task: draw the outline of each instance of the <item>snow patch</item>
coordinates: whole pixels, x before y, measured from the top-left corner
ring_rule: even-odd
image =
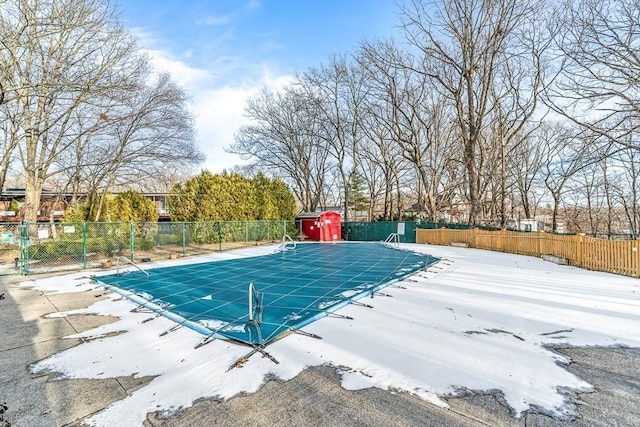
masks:
[[[57,372],[68,378],[105,378],[130,375],[155,377],[150,383],[91,417],[86,423],[93,426],[142,425],[149,411],[173,411],[191,406],[195,400],[210,397],[228,399],[242,392],[254,393],[269,376],[289,381],[306,367],[329,364],[340,368],[343,387],[351,389],[370,387],[409,392],[437,405],[447,406],[438,396],[452,396],[468,390],[497,392],[517,415],[534,407],[562,417],[573,410],[567,393],[592,390],[592,386],[564,369],[569,360],[552,350],[552,346],[619,346],[640,347],[640,302],[637,297],[638,279],[550,264],[535,258],[462,248],[402,244],[402,248],[425,252],[441,258],[440,262],[399,283],[403,286],[384,288],[393,298],[372,298],[373,309],[349,304],[338,312],[351,318],[325,317],[305,327],[304,331],[324,337],[320,340],[294,333],[269,345],[268,351],[281,362],[277,366],[267,359],[253,356],[243,367],[226,372],[227,368],[247,352],[247,348],[219,339],[195,350],[204,337],[187,327],[159,336],[176,324],[165,318],[133,311],[135,304],[114,294],[85,308],[52,315],[59,316],[87,313],[119,317],[117,321],[67,338],[85,337],[88,341],[31,365],[32,373]],[[84,273],[28,281],[23,284],[47,292],[79,292],[97,287]],[[199,257],[199,262],[254,255],[274,248],[264,247]],[[323,302],[325,307],[341,301]]]

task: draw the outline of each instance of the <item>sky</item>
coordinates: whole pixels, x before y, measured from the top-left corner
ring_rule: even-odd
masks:
[[[638,279],[559,265],[538,258],[472,249],[403,243],[400,248],[427,253],[442,261],[382,291],[390,297],[365,298],[373,309],[351,304],[337,312],[349,318],[323,317],[302,329],[323,339],[293,333],[269,345],[266,350],[281,363],[275,364],[265,357],[253,356],[242,368],[226,369],[250,350],[219,339],[195,349],[206,337],[186,327],[166,333],[176,325],[170,319],[137,309],[132,301],[110,292],[87,308],[48,314],[49,318],[89,314],[118,317],[116,321],[66,337],[83,339],[83,343],[46,358],[28,367],[33,375],[56,373],[66,379],[133,377],[154,379],[84,421],[91,426],[142,425],[150,411],[172,412],[209,398],[228,399],[239,394],[257,392],[268,376],[290,381],[308,366],[329,365],[339,367],[342,387],[353,390],[371,387],[408,392],[436,405],[448,407],[446,396],[465,394],[465,390],[497,392],[517,417],[530,408],[537,408],[559,417],[573,417],[578,399],[572,392],[594,390],[593,386],[565,369],[570,360],[550,347],[636,347],[640,346]],[[95,291],[96,283],[83,271],[67,275],[29,280],[21,285],[47,293]],[[265,255],[275,250],[271,245],[148,264],[146,268]],[[14,414],[23,414],[19,406],[12,409]],[[109,270],[96,274],[114,274]]]
[[[275,90],[292,81],[296,72],[319,66],[333,54],[354,53],[360,41],[389,37],[398,33],[398,6],[392,0],[136,0],[120,0],[119,6],[122,23],[138,37],[142,48],[149,54],[155,70],[159,72],[168,71],[191,97],[199,145],[208,160],[193,173],[203,168],[217,173],[243,162],[239,156],[224,152],[232,142],[235,131],[248,120],[242,115],[246,100],[266,87]]]

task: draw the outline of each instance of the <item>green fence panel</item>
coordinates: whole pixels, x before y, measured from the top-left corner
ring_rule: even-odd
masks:
[[[382,241],[388,237],[390,233],[398,233],[398,224],[404,224],[404,234],[399,235],[401,243],[415,243],[415,231],[417,228],[432,229],[442,228],[461,229],[469,229],[474,226],[467,224],[421,221],[406,221],[402,222],[392,221],[380,221],[376,222],[346,222],[342,224],[343,240],[360,241]],[[403,230],[401,225],[400,231]]]
[[[418,223],[410,221],[403,222],[383,221],[377,222],[346,222],[342,224],[342,234],[344,240],[355,241],[384,241],[391,233],[399,233],[399,241],[402,243],[415,243],[415,229]]]
[[[21,241],[22,237],[22,227],[20,223],[2,223],[0,226],[0,276],[4,275],[21,274],[22,265],[21,261],[22,255],[21,253],[22,247]]]

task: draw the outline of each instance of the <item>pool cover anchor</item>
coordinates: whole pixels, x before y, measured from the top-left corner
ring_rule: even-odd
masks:
[[[129,311],[132,313],[156,313],[155,319],[156,318],[162,316],[162,314],[152,309],[147,306],[147,302],[142,304],[138,304],[138,305]]]
[[[259,352],[264,357],[269,359],[276,364],[279,364],[279,361],[269,353],[265,351],[265,345],[252,345],[253,349],[248,353],[246,355],[242,356],[235,361],[232,365],[230,365],[226,371],[227,372],[235,368],[240,368],[244,366],[248,361],[250,357]]]
[[[350,316],[338,314],[332,312],[327,314],[327,317],[331,317],[344,319],[349,320],[354,320],[354,318]]]
[[[289,329],[294,333],[305,336],[313,338],[322,340],[323,338],[320,336],[316,334],[300,330],[300,329],[293,328]]]
[[[225,329],[234,326],[235,322],[233,322],[228,324],[224,325],[219,328],[212,330],[211,334],[207,335],[203,340],[194,347],[194,349],[197,349],[212,342],[216,340],[219,336],[218,334]]]
[[[358,306],[362,306],[368,308],[374,308],[374,307],[368,304],[363,303],[358,301],[351,301],[351,304]]]
[[[197,349],[216,340],[215,332],[208,336],[194,347],[194,349]]]
[[[182,322],[175,325],[169,329],[159,334],[160,337],[164,336],[179,329],[184,326],[184,324],[188,321],[186,320]]]
[[[394,296],[386,293],[385,293],[377,291],[373,293],[372,294],[372,298],[374,295],[377,296],[392,297]]]

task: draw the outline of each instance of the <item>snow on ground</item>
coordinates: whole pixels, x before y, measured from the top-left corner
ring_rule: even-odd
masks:
[[[516,415],[534,406],[561,417],[574,413],[566,391],[591,391],[592,387],[563,368],[570,361],[553,351],[553,346],[619,346],[640,347],[640,280],[553,264],[535,258],[470,249],[406,244],[404,248],[428,253],[441,258],[440,262],[383,291],[393,297],[379,296],[364,301],[374,309],[353,305],[338,311],[354,320],[326,317],[306,327],[304,331],[319,335],[321,340],[293,333],[266,348],[281,364],[254,355],[243,367],[226,372],[227,368],[248,352],[248,348],[218,340],[194,350],[204,337],[186,327],[161,336],[175,324],[154,314],[130,312],[134,304],[114,294],[88,308],[51,315],[64,316],[85,313],[118,316],[121,320],[67,338],[84,337],[87,342],[33,364],[33,372],[56,372],[65,378],[102,378],[122,376],[157,376],[147,385],[87,420],[92,426],[141,425],[150,411],[170,412],[191,406],[194,400],[209,397],[227,399],[239,393],[257,391],[268,374],[288,381],[308,366],[328,364],[339,367],[345,389],[372,387],[407,391],[437,405],[447,406],[439,397],[466,391],[498,391]],[[96,287],[85,272],[24,283],[47,292],[82,291]],[[182,261],[190,263],[271,253],[275,247],[262,247],[214,254]]]

